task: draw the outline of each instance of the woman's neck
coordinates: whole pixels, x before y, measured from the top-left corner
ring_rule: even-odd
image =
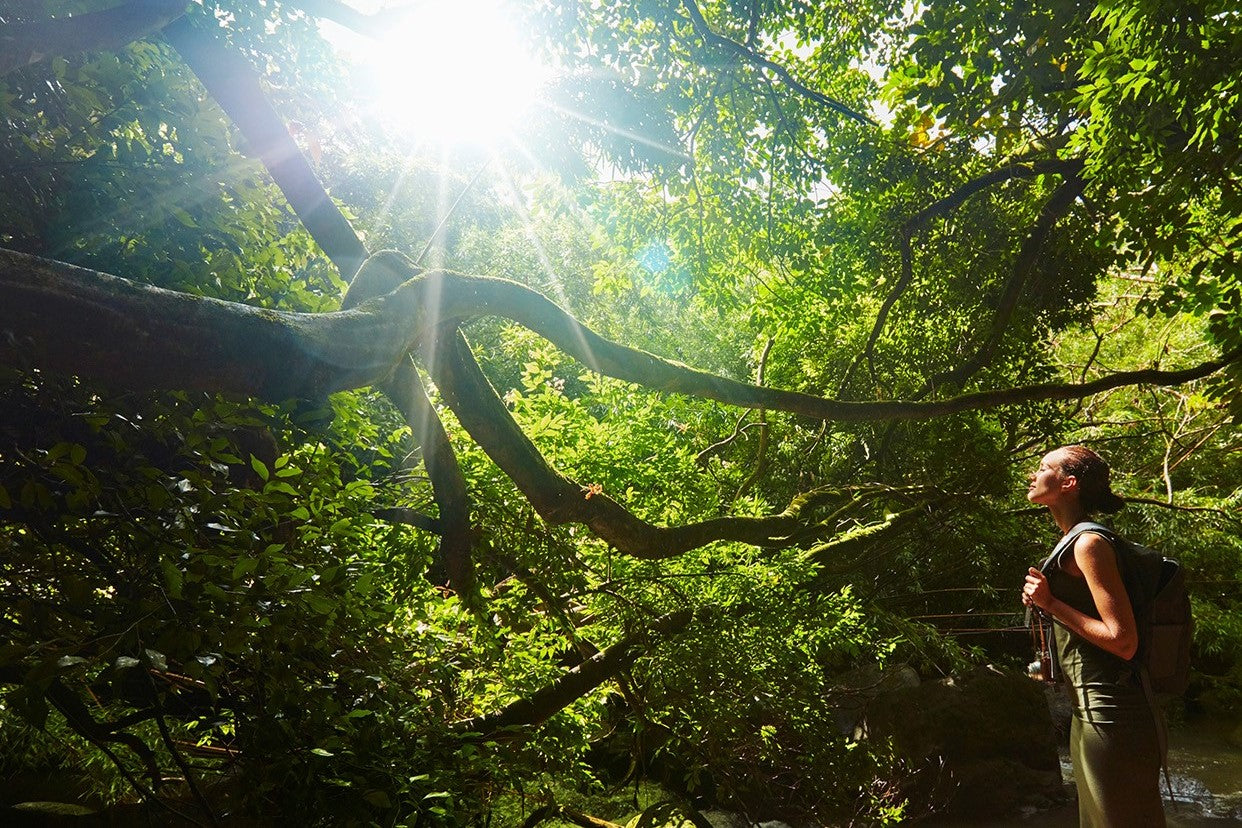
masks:
[[[1049,509],[1056,523],[1063,533],[1068,533],[1071,528],[1089,517],[1078,503],[1049,505]]]

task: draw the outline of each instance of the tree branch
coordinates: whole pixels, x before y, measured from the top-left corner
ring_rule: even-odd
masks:
[[[833,111],[865,124],[879,126],[874,120],[867,116],[857,112],[844,104],[822,93],[809,88],[794,78],[786,68],[761,55],[744,45],[712,31],[694,0],[682,0],[682,4],[689,16],[695,31],[706,41],[731,53],[754,66],[773,72],[790,88],[807,98]]]
[[[219,822],[209,802],[203,793],[187,761],[175,744],[162,711],[159,707],[158,691],[152,677],[148,674],[153,700],[156,706],[154,718],[166,748],[180,770],[187,785],[195,799],[206,815],[211,825],[218,826]]]
[[[875,345],[885,326],[891,310],[912,282],[913,274],[911,240],[914,234],[933,219],[946,215],[960,206],[972,196],[1000,183],[1016,179],[1028,179],[1047,174],[1078,176],[1084,166],[1081,159],[1052,159],[1043,161],[1009,164],[963,184],[952,193],[917,212],[904,222],[899,229],[901,264],[901,274],[897,282],[887,295],[878,313],[865,347],[849,365],[838,387],[838,396],[844,392],[858,365],[864,360],[870,362],[873,358]]]
[[[457,591],[467,590],[473,584],[471,557],[472,535],[469,522],[470,502],[467,485],[446,431],[427,394],[417,369],[407,356],[398,362],[391,379],[381,384],[381,388],[402,413],[422,451],[424,462],[439,512],[434,529],[440,536],[440,556],[450,585]],[[422,271],[409,259],[393,251],[380,251],[368,259],[355,275],[342,301],[342,310],[352,309],[367,299],[386,295]]]
[[[147,789],[131,775],[119,758],[107,746],[108,742],[124,744],[143,762],[154,786],[159,786],[161,779],[160,769],[154,753],[143,741],[133,734],[113,731],[97,722],[78,696],[58,679],[53,679],[47,687],[46,698],[62,715],[70,728],[95,745],[109,757],[134,788],[147,799],[155,801],[172,810],[170,806]]]
[[[372,14],[365,14],[337,0],[284,0],[284,4],[304,11],[311,16],[331,21],[362,35],[381,40],[412,11],[415,4],[403,7],[382,10]]]
[[[1154,498],[1134,496],[1123,496],[1122,498],[1125,502],[1158,506],[1169,510],[1189,512],[1204,512],[1218,514],[1237,524],[1242,524],[1242,517],[1228,511],[1214,507],[1188,506]]]
[[[645,629],[624,636],[621,640],[580,664],[529,697],[518,700],[495,712],[456,723],[453,728],[458,731],[490,735],[503,728],[539,724],[633,664],[642,654],[641,646],[654,637],[668,637],[684,629],[695,616],[694,610],[682,609],[662,616]]]
[[[464,338],[459,334],[444,337],[444,345],[433,360],[432,375],[461,424],[506,474],[512,479],[541,516],[551,524],[578,522],[586,524],[594,534],[626,554],[648,559],[672,557],[717,540],[731,540],[755,545],[786,546],[799,525],[802,510],[817,503],[816,498],[799,497],[781,514],[761,518],[725,517],[679,526],[660,527],[639,519],[607,494],[594,492],[559,473],[551,466],[517,424],[477,364]]]
[[[185,13],[190,0],[132,0],[102,11],[31,22],[0,24],[0,75],[50,57],[61,57],[91,51],[113,51],[162,28]]]
[[[249,145],[258,156],[307,230],[332,261],[344,279],[350,280],[367,257],[367,252],[351,225],[329,197],[281,118],[262,91],[259,76],[245,60],[216,39],[213,33],[201,30],[188,18],[166,27],[165,35],[223,110],[238,127]]]
[[[937,386],[945,384],[960,385],[984,366],[997,347],[1008,325],[1030,275],[1039,259],[1048,236],[1056,222],[1068,211],[1085,187],[1085,179],[1077,175],[1070,175],[1050,196],[1019,251],[1001,296],[987,337],[970,359],[956,368],[932,378],[917,396],[922,396]]]
[[[424,464],[438,509],[437,529],[440,536],[440,557],[445,568],[448,586],[459,592],[469,589],[473,582],[471,546],[473,538],[470,525],[470,499],[466,481],[444,427],[426,391],[415,365],[408,358],[399,364],[392,380],[382,384],[381,388],[403,414],[422,450]]]
[[[0,249],[0,364],[55,370],[125,387],[182,389],[245,394],[265,399],[320,398],[331,392],[376,384],[388,378],[407,354],[433,351],[444,330],[431,324],[454,326],[482,316],[497,316],[515,321],[542,336],[596,372],[665,393],[680,393],[745,408],[780,410],[820,420],[847,422],[929,419],[971,410],[1038,401],[1076,399],[1116,388],[1139,384],[1176,385],[1209,376],[1242,358],[1242,347],[1188,369],[1170,371],[1151,369],[1120,372],[1083,383],[1053,383],[975,392],[932,401],[839,401],[793,391],[760,387],[703,372],[602,338],[539,293],[507,280],[434,271],[407,281],[394,291],[348,311],[320,314],[280,312],[165,290],[71,265]]]

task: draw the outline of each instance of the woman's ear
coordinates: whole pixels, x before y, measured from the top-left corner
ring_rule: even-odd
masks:
[[[1068,492],[1071,491],[1077,491],[1078,487],[1078,481],[1075,475],[1067,475],[1062,478],[1061,485],[1062,491]]]

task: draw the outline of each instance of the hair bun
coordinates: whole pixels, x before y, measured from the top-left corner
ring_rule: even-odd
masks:
[[[1122,497],[1108,490],[1099,500],[1097,507],[1098,511],[1108,514],[1113,514],[1119,511],[1125,506],[1126,502]]]

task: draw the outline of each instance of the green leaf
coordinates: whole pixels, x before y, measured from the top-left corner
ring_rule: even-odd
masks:
[[[373,790],[364,793],[364,799],[371,804],[377,807],[386,809],[392,807],[392,803],[390,797],[383,791]]]
[[[170,596],[174,598],[182,598],[183,576],[181,570],[177,567],[175,563],[165,558],[160,560],[160,565],[163,576],[165,586]]]

